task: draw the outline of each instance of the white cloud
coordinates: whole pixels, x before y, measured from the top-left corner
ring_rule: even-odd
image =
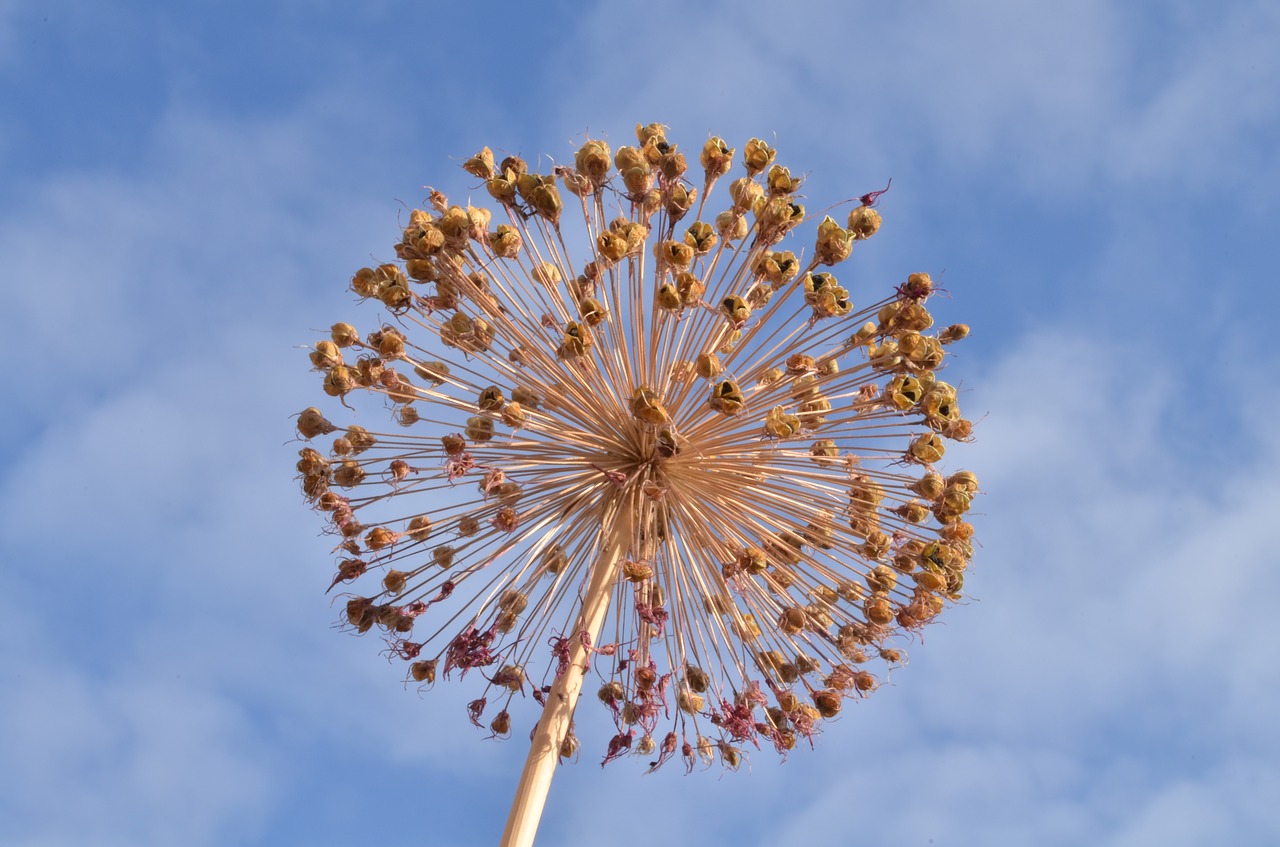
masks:
[[[903,173],[925,158],[962,172],[1017,173],[1027,189],[1080,200],[1108,185],[1155,181],[1198,191],[1252,191],[1260,165],[1274,174],[1276,159],[1258,161],[1253,135],[1275,132],[1280,110],[1270,93],[1280,78],[1280,62],[1266,45],[1274,43],[1280,22],[1269,3],[1241,3],[1156,30],[1150,15],[1098,1],[1048,7],[1012,4],[999,0],[962,4],[933,3],[908,7],[811,1],[780,10],[769,4],[709,4],[694,10],[662,3],[638,18],[604,4],[581,22],[581,36],[569,40],[572,66],[607,70],[576,83],[555,113],[559,123],[587,120],[591,126],[629,128],[634,121],[667,120],[679,128],[673,138],[693,145],[708,130],[736,140],[777,131],[782,145],[811,144],[828,157],[874,173]]]

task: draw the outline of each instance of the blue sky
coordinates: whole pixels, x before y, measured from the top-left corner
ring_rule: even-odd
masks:
[[[974,326],[958,362],[979,439],[963,455],[985,484],[972,596],[913,648],[911,665],[785,766],[762,754],[739,774],[645,775],[634,761],[599,769],[592,754],[558,773],[541,831],[548,845],[727,844],[1240,845],[1280,843],[1280,687],[1274,506],[1280,493],[1280,451],[1269,428],[1279,412],[1271,253],[1280,194],[1280,11],[1274,3],[850,3],[548,4],[478,13],[432,3],[106,4],[0,2],[0,309],[12,362],[0,411],[0,761],[0,843],[11,844],[494,844],[524,752],[519,742],[490,743],[461,716],[467,686],[443,686],[419,698],[365,641],[330,630],[328,545],[296,492],[290,416],[318,395],[301,345],[352,310],[344,285],[352,270],[388,253],[401,216],[429,184],[461,196],[470,183],[455,165],[481,147],[565,158],[587,131],[624,144],[636,122],[663,121],[692,150],[708,135],[775,138],[787,164],[807,173],[811,209],[893,182],[883,230],[854,258],[857,283],[879,291],[917,269],[946,274],[938,318]]]

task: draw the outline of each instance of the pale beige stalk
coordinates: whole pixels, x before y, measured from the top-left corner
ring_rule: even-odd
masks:
[[[614,503],[612,516],[605,521],[607,536],[601,540],[601,553],[594,565],[573,631],[565,634],[570,639],[569,666],[555,681],[546,697],[546,704],[535,731],[500,845],[504,847],[530,847],[533,843],[559,756],[560,747],[568,731],[590,659],[590,649],[579,636],[583,632],[590,634],[590,644],[596,644],[607,613],[612,592],[617,583],[621,560],[627,555],[632,529],[631,522],[634,505],[620,500]]]

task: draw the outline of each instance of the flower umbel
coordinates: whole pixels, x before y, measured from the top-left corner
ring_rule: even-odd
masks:
[[[949,344],[969,334],[963,324],[930,333],[931,277],[917,272],[873,301],[831,271],[882,225],[873,191],[841,222],[825,217],[810,251],[784,246],[805,218],[800,177],[774,163],[775,149],[753,138],[740,157],[719,137],[702,145],[696,182],[682,154],[657,124],[637,127],[637,144],[612,151],[604,141],[588,140],[568,164],[538,175],[518,156],[496,162],[488,147],[462,164],[493,200],[493,209],[456,205],[432,190],[428,210],[413,210],[395,248],[398,261],[356,271],[350,288],[386,312],[367,335],[342,322],[310,352],[325,393],[345,406],[362,393],[389,410],[388,424],[339,426],[311,407],[296,422],[304,439],[335,436],[327,452],[304,447],[298,466],[304,493],[339,540],[336,585],[359,587],[345,602],[344,622],[358,632],[377,630],[417,684],[478,674],[486,681],[467,713],[495,737],[521,733],[519,699],[544,702],[557,676],[586,670],[617,732],[599,752],[606,763],[634,751],[656,768],[678,756],[687,768],[716,759],[733,768],[763,742],[784,755],[906,660],[900,646],[960,597],[973,542],[966,516],[979,486],[973,473],[937,470],[949,442],[971,438],[953,386],[940,378]],[[578,610],[598,585],[603,628],[591,632]],[[723,179],[729,183],[715,212],[706,203]],[[557,747],[566,756],[579,748],[571,732]]]

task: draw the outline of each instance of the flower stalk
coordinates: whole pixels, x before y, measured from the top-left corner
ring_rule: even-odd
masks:
[[[596,558],[567,649],[567,667],[558,676],[546,695],[546,703],[533,735],[530,748],[515,794],[500,847],[528,847],[533,843],[555,770],[571,725],[574,712],[591,659],[592,645],[598,642],[612,595],[620,579],[622,563],[631,541],[631,515],[635,510],[635,504],[617,498],[610,506],[610,515],[602,520],[603,537],[600,556]]]

